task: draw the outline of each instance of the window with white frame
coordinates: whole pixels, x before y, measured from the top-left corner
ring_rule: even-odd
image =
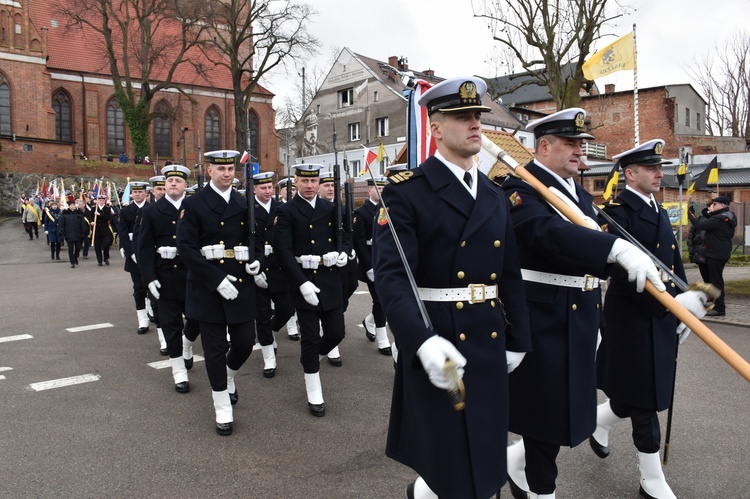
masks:
[[[354,96],[353,87],[338,92],[338,108],[348,107],[354,104]]]
[[[355,172],[356,172],[356,175],[360,175],[361,161],[359,160],[352,160],[350,163],[352,170],[350,171]]]
[[[377,137],[383,137],[388,136],[389,132],[389,121],[387,116],[382,118],[376,118],[376,127]]]
[[[356,141],[360,140],[361,136],[360,135],[360,123],[358,122],[356,123],[352,123],[348,125],[349,135],[349,140],[352,141]]]

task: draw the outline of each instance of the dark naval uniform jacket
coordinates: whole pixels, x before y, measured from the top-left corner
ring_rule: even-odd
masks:
[[[139,266],[145,285],[157,279],[161,283],[160,294],[161,299],[184,302],[186,293],[187,268],[178,253],[174,259],[163,259],[157,251],[159,247],[166,246],[177,247],[176,236],[179,213],[172,203],[167,200],[165,195],[156,202],[149,203],[142,209],[139,235],[137,242],[136,254]]]
[[[149,204],[144,202],[143,207],[139,208],[135,202],[132,202],[121,209],[117,230],[120,248],[125,250],[125,257],[124,270],[128,272],[139,271],[138,265],[133,261],[131,257],[135,252],[134,235],[136,223],[136,218],[140,218],[141,210]]]
[[[277,260],[284,272],[291,288],[295,308],[326,311],[343,306],[342,285],[340,268],[336,266],[326,267],[321,263],[317,269],[303,269],[301,264],[295,258],[304,255],[322,255],[335,250],[335,220],[333,203],[317,197],[315,207],[299,195],[295,195],[291,201],[280,205],[277,209],[274,221],[273,240],[273,249]],[[318,294],[319,304],[314,307],[307,303],[302,296],[298,286],[309,280],[322,291]],[[348,254],[351,252],[349,238],[344,230],[342,236],[343,246],[340,250]]]
[[[97,240],[105,237],[113,239],[114,235],[111,225],[114,213],[110,206],[105,205],[102,208],[94,207],[94,215],[92,215],[91,222],[95,221],[96,231],[94,236]],[[94,229],[92,226],[92,233]]]
[[[614,266],[611,275],[611,280],[606,293],[604,313],[606,326],[602,331],[602,340],[597,357],[597,372],[598,386],[614,401],[631,406],[658,411],[667,409],[670,404],[674,375],[676,350],[678,339],[676,333],[677,319],[649,293],[637,293],[634,284],[628,281],[627,274],[620,266]],[[686,280],[680,251],[677,246],[669,218],[665,210],[660,207],[658,213],[633,191],[623,190],[614,203],[605,207],[605,211],[679,277]],[[673,296],[678,293],[674,282],[666,281],[666,288]],[[618,235],[618,231],[610,225],[607,232]]]
[[[251,247],[247,202],[237,191],[232,190],[228,204],[209,184],[198,193],[186,198],[183,202],[177,228],[176,240],[179,253],[189,270],[187,276],[186,317],[200,321],[218,324],[236,324],[253,321],[255,317],[255,281],[245,270],[246,261],[239,261],[231,256],[216,260],[207,260],[199,250],[206,245],[224,244],[227,251],[239,245]],[[233,300],[224,300],[216,289],[228,274],[239,279],[232,284],[239,290],[239,296]],[[256,236],[254,256],[263,266],[264,261],[261,238]]]
[[[508,411],[508,380],[505,349],[522,352],[530,349],[529,322],[508,203],[501,190],[481,173],[477,177],[477,196],[476,201],[450,170],[433,155],[415,170],[404,172],[395,178],[406,180],[386,185],[382,194],[417,285],[426,288],[467,288],[471,285],[499,286],[499,299],[452,302],[424,301],[433,329],[426,327],[384,214],[378,210],[372,249],[376,289],[399,348],[394,385],[386,453],[390,457],[412,468],[423,477],[439,497],[486,498],[494,495],[505,482]],[[420,346],[436,333],[449,341],[468,359],[465,369],[466,405],[464,411],[455,411],[446,392],[432,385],[417,355]]]
[[[510,377],[510,431],[556,445],[575,446],[593,433],[596,422],[596,395],[595,356],[597,336],[601,318],[601,293],[598,287],[590,291],[535,282],[524,281],[531,322],[532,350]],[[616,236],[572,224],[564,219],[529,184],[509,176],[502,185],[512,204],[511,212],[522,269],[579,277],[589,275],[605,278],[612,266],[606,262]],[[525,169],[548,187],[554,186],[578,206],[584,214],[596,220],[592,206],[593,197],[576,182],[575,187],[579,201],[574,200],[556,178],[531,161]]]
[[[369,282],[366,272],[373,268],[372,257],[372,248],[373,228],[375,221],[375,217],[378,211],[378,206],[372,203],[369,197],[355,212],[353,226],[353,245],[359,261],[358,272],[358,279],[363,282]]]
[[[283,204],[272,197],[270,204],[270,211],[267,212],[257,201],[253,195],[255,205],[256,229],[259,235],[263,240],[263,245],[272,245],[273,241],[274,223],[275,216],[278,208]],[[269,291],[273,293],[283,292],[289,288],[286,276],[280,266],[276,256],[273,252],[265,258],[265,264],[263,271],[266,275]]]

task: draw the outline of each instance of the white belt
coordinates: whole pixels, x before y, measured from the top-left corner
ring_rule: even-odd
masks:
[[[371,247],[372,243],[372,239],[370,239],[366,241],[366,245],[370,245]]]
[[[302,263],[302,261],[301,257],[295,256],[295,261],[296,259],[297,263]],[[323,258],[321,255],[319,258],[319,264],[322,264],[323,262]],[[309,256],[314,257],[319,255],[309,255]],[[308,256],[308,255],[304,255],[307,256]]]
[[[586,291],[590,291],[599,287],[600,279],[590,275],[582,276],[569,276],[565,275],[548,273],[544,272],[526,269],[521,269],[521,272],[523,280],[533,282],[563,287],[576,288]]]
[[[444,302],[450,302],[467,301],[472,304],[484,303],[488,299],[494,299],[498,297],[497,285],[471,284],[469,286],[460,288],[418,288],[420,298],[425,301]]]

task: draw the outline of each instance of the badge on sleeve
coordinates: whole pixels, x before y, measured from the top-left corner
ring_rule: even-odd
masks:
[[[180,212],[180,217],[178,218],[182,219],[184,215],[185,210],[183,208]]]
[[[278,221],[278,216],[276,216],[275,215],[273,224],[276,225]]]
[[[382,226],[387,224],[388,220],[384,209],[382,207],[379,209],[379,213],[377,221],[378,225]]]
[[[515,207],[522,204],[522,199],[518,191],[515,191],[509,198],[510,201],[513,207]]]

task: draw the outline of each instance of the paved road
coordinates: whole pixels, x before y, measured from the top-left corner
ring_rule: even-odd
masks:
[[[358,324],[369,306],[367,294],[355,294],[347,316],[347,337],[342,345],[343,367],[322,366],[322,377],[327,407],[326,418],[314,418],[307,413],[303,377],[298,360],[299,344],[280,337],[278,375],[271,380],[263,379],[261,352],[255,352],[238,377],[239,403],[235,408],[235,434],[221,438],[214,433],[210,389],[202,361],[191,370],[191,392],[183,396],[173,391],[170,369],[155,369],[148,364],[161,361],[155,333],[137,336],[129,280],[116,253],[111,267],[99,267],[90,259],[74,270],[64,261],[51,262],[44,242],[26,240],[17,219],[0,224],[0,422],[0,497],[112,497],[399,498],[414,472],[383,456],[393,372],[390,360],[378,354],[375,345],[366,340]],[[750,385],[695,337],[681,348],[671,460],[666,472],[673,489],[684,498],[750,497]],[[614,428],[611,440],[612,456],[601,461],[584,445],[560,452],[559,497],[637,498],[638,470],[627,424]],[[715,323],[713,329],[745,358],[750,358],[750,329]],[[91,374],[94,381],[37,391],[32,384]],[[71,333],[65,329],[104,323],[113,326]],[[6,340],[24,334],[28,339]],[[511,497],[505,487],[502,498]]]

